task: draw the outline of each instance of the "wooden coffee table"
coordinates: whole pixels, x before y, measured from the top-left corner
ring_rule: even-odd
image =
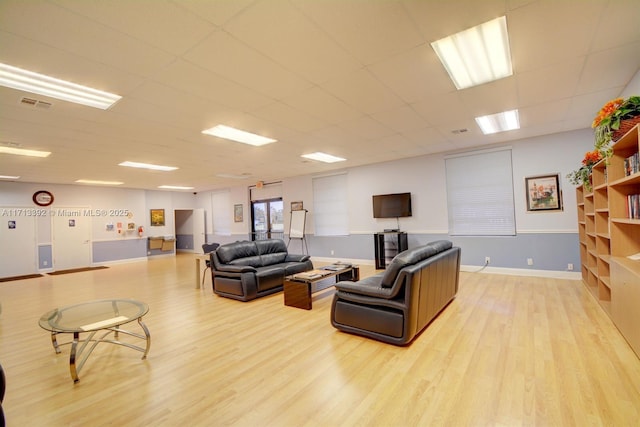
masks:
[[[306,275],[303,273],[285,277],[284,286],[284,302],[286,306],[294,307],[308,310],[312,310],[312,293],[320,291],[329,288],[339,281],[359,281],[359,266],[333,264],[307,273],[311,273],[318,271],[318,276],[312,274]],[[321,282],[335,276],[335,281],[322,286]]]

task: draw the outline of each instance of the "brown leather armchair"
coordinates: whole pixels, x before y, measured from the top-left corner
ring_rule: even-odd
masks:
[[[396,345],[407,345],[454,299],[458,289],[460,265],[460,247],[454,247],[450,241],[440,240],[402,252],[396,256],[384,272],[366,278],[357,282],[338,282],[335,286],[337,290],[332,303],[331,322],[334,327],[341,331],[360,335]]]

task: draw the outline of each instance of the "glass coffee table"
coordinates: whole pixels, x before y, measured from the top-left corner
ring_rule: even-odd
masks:
[[[142,359],[146,359],[150,346],[150,334],[148,329],[142,321],[142,317],[149,311],[148,305],[142,302],[129,299],[106,299],[85,302],[54,309],[44,314],[39,320],[39,324],[42,328],[51,332],[51,338],[54,349],[57,354],[61,353],[60,345],[71,344],[70,361],[70,373],[75,384],[79,381],[78,375],[84,364],[97,345],[104,342],[128,347],[143,353]],[[144,340],[147,344],[143,347],[118,340],[119,334],[124,334]],[[124,330],[120,327],[136,320],[144,332],[144,335]],[[57,339],[58,334],[73,334],[73,340],[59,345]],[[89,333],[81,340],[80,333]]]

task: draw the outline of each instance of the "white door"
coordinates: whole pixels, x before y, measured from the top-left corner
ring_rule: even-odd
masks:
[[[91,266],[92,262],[91,237],[91,225],[92,217],[84,214],[90,210],[87,208],[61,208],[55,207],[56,215],[52,217],[53,251],[53,264],[55,270],[61,270]]]
[[[194,253],[200,253],[202,250],[202,245],[206,242],[205,227],[205,214],[204,209],[193,209],[192,219],[193,219]]]
[[[33,208],[0,207],[0,277],[5,277],[18,276],[37,273],[36,240],[36,232],[35,217],[27,214],[27,212],[32,212]]]

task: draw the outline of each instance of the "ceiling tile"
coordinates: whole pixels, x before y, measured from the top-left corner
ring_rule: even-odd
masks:
[[[319,87],[316,86],[283,99],[283,102],[297,109],[331,124],[335,124],[354,119],[362,115],[362,113],[351,107],[341,100]]]
[[[354,108],[367,114],[371,114],[402,105],[403,101],[384,85],[374,77],[365,68],[358,71],[345,75],[341,78],[337,78],[330,81],[322,86],[325,90]]]
[[[241,85],[276,99],[280,99],[300,92],[311,87],[311,83],[296,75],[262,54],[246,45],[225,32],[217,31],[182,57],[184,59]],[[257,74],[256,70],[261,70]]]
[[[264,1],[256,4],[234,18],[225,26],[225,30],[237,38],[283,66],[287,69],[316,84],[324,82],[349,71],[359,68],[360,64],[342,48],[295,7],[291,3],[280,1]]]
[[[137,0],[128,2],[125,14],[119,7],[115,7],[113,2],[103,1],[52,0],[57,4],[66,9],[84,17],[91,21],[97,22],[144,42],[149,46],[153,46],[176,55],[181,55],[195,44],[203,39],[217,27],[185,8],[180,3],[166,0]]]
[[[325,3],[314,0],[294,0],[294,2],[310,20],[317,24],[346,50],[363,64],[370,64],[399,53],[416,47],[424,42],[407,12],[400,2],[394,1],[373,1],[364,9],[361,1],[347,1],[333,2],[332,7],[326,7]]]

